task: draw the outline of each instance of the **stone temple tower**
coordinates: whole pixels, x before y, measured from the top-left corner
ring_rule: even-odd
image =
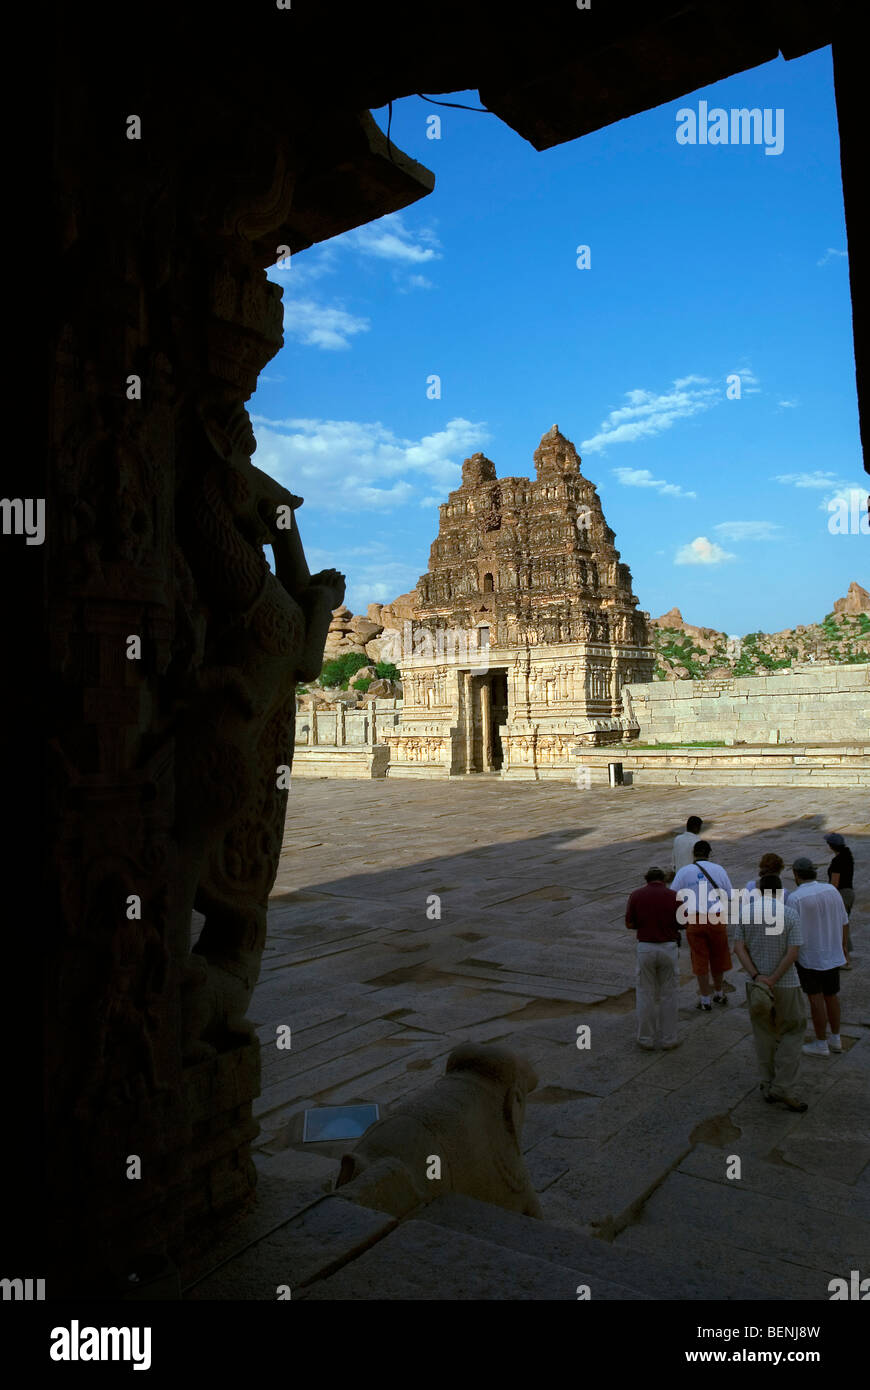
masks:
[[[405,624],[400,656],[405,693],[402,723],[391,735],[390,776],[440,776],[468,772],[501,772],[502,777],[570,777],[576,745],[633,736],[633,720],[622,708],[622,685],[652,680],[654,662],[645,613],[639,611],[628,566],[621,562],[593,483],[583,476],[576,448],[554,425],[542,438],[534,454],[536,477],[498,478],[494,463],[479,452],[463,462],[461,485],[440,508],[439,532],[431,547],[429,569],[419,580],[416,622]]]

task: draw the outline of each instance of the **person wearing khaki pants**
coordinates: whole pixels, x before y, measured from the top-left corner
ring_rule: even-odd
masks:
[[[748,973],[747,994],[764,1099],[770,1103],[778,1102],[795,1111],[804,1112],[808,1105],[795,1097],[800,1068],[806,1020],[806,1008],[795,964],[803,939],[798,913],[784,905],[781,880],[778,875],[765,875],[758,882],[764,907],[762,912],[758,903],[741,906],[739,921],[734,926],[734,949],[739,960]]]
[[[659,1045],[668,1050],[677,1045],[678,997],[678,947],[676,941],[660,943],[637,941],[636,987],[637,1039],[639,1045],[647,1050]]]

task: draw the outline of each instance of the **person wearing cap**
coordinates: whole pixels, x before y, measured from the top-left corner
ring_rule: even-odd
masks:
[[[839,970],[845,962],[843,947],[843,929],[848,919],[840,893],[833,885],[818,883],[816,869],[811,860],[802,856],[793,861],[792,869],[797,887],[790,897],[788,906],[798,912],[804,939],[796,964],[801,986],[809,1001],[816,1039],[802,1048],[806,1056],[829,1057],[832,1052],[839,1053],[843,1051],[840,1037]],[[830,1039],[825,1035],[830,1024]]]
[[[801,1114],[809,1107],[794,1094],[799,1071],[806,1020],[806,1009],[795,965],[803,940],[800,919],[794,909],[784,906],[781,878],[777,875],[761,875],[757,886],[760,893],[775,900],[763,912],[757,903],[742,902],[733,930],[734,951],[750,978],[746,983],[746,992],[761,1078],[761,1093],[768,1103],[778,1102]],[[776,917],[783,922],[782,932],[770,933],[767,926],[774,904]]]
[[[835,853],[828,867],[828,882],[839,891],[847,914],[847,923],[844,928],[843,947],[846,963],[842,968],[850,971],[849,953],[852,949],[849,926],[849,921],[854,901],[854,858],[843,836],[838,833],[829,833],[824,837],[828,845]]]
[[[638,1045],[645,1050],[653,1050],[658,1043],[666,1051],[677,1047],[677,1007],[679,934],[677,922],[678,897],[666,883],[664,870],[653,866],[645,873],[645,886],[632,892],[628,900],[625,919],[626,927],[637,933],[636,1000]]]

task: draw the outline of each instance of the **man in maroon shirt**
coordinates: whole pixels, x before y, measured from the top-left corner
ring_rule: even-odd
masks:
[[[677,1030],[678,953],[679,943],[677,915],[679,904],[677,893],[667,886],[663,870],[654,866],[645,873],[645,886],[631,893],[626,908],[626,927],[637,932],[636,1002],[638,1026],[637,1043],[644,1050],[653,1050],[658,1043],[666,1051],[678,1047]]]

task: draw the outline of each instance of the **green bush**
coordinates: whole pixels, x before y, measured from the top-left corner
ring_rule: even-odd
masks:
[[[369,658],[359,653],[347,653],[340,657],[325,663],[320,673],[320,682],[323,687],[339,687],[346,691],[350,678],[363,667],[371,664]]]
[[[350,682],[350,689],[362,692],[363,693],[367,692],[369,687],[372,683],[372,677],[366,677]]]
[[[378,678],[399,681],[401,678],[400,672],[394,663],[385,661],[378,661],[375,666],[376,674]]]
[[[687,638],[681,641],[676,638],[672,638],[660,648],[659,656],[674,662],[678,662],[685,668],[689,677],[695,679],[703,678],[705,666],[695,661],[695,654],[703,655],[703,648],[692,642]]]

